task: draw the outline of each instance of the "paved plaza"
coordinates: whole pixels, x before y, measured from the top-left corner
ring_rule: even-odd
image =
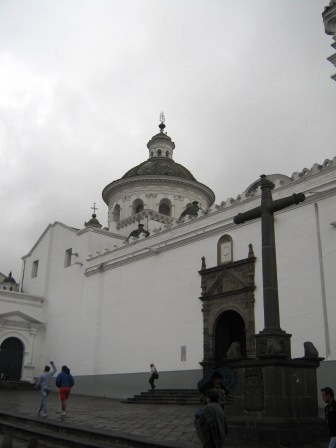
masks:
[[[197,438],[193,422],[195,411],[201,406],[186,405],[127,404],[114,399],[84,396],[72,394],[68,401],[68,408],[66,417],[60,417],[60,404],[57,393],[52,392],[48,399],[48,419],[60,422],[65,421],[70,424],[95,430],[116,431],[154,441],[169,443],[173,446],[184,448],[192,447],[201,448],[201,443]],[[40,392],[36,391],[0,390],[0,411],[20,414],[29,417],[35,417],[40,401]],[[256,446],[243,444],[238,441],[227,439],[227,446],[240,448]],[[322,448],[329,446],[325,440],[313,445],[307,445],[307,447]],[[22,446],[14,444],[14,448]]]
[[[48,419],[60,421],[65,421],[74,425],[89,427],[96,430],[115,431],[122,432],[136,436],[148,437],[149,440],[172,442],[185,446],[201,446],[196,436],[195,429],[193,424],[194,416],[197,407],[190,405],[154,405],[122,403],[118,400],[107,398],[91,397],[72,394],[69,399],[66,418],[60,415],[61,408],[57,393],[52,392],[48,398]],[[0,392],[0,411],[15,413],[31,417],[35,417],[40,401],[40,391],[27,391],[9,390]]]

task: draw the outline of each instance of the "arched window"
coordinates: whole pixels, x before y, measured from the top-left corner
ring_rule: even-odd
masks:
[[[150,156],[151,157],[153,157],[154,154],[153,151],[151,151]]]
[[[157,154],[159,157],[163,154],[162,153],[161,149],[158,149]]]
[[[120,222],[120,205],[118,204],[114,207],[113,212],[113,221],[117,223]]]
[[[163,199],[160,201],[159,208],[159,213],[169,216],[171,216],[171,201],[168,199]]]
[[[133,215],[140,212],[144,209],[144,205],[142,200],[141,199],[137,199],[133,202],[132,209],[132,215]]]
[[[227,235],[223,235],[219,240],[217,246],[217,263],[218,265],[232,262],[233,260],[233,242],[231,236]]]
[[[169,151],[166,151],[166,157],[169,157]]]

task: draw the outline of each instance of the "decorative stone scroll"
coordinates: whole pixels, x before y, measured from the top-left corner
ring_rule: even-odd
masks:
[[[244,409],[249,412],[256,411],[263,411],[264,407],[264,386],[263,373],[261,367],[253,367],[251,368],[246,368],[244,374]]]

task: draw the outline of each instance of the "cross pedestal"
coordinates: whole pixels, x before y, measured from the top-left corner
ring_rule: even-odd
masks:
[[[243,440],[257,443],[259,447],[264,443],[268,443],[297,446],[301,443],[317,441],[322,439],[326,436],[324,422],[318,415],[317,387],[316,370],[319,366],[319,359],[257,358],[237,361],[230,360],[229,367],[238,372],[238,383],[233,393],[233,406],[229,413],[228,423],[229,427],[229,436],[237,440]]]

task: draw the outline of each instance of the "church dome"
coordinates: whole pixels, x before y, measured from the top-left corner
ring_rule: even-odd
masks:
[[[138,165],[129,170],[122,178],[128,178],[136,176],[146,176],[150,175],[165,176],[171,176],[178,177],[191,180],[196,180],[192,174],[185,167],[180,164],[176,163],[173,159],[162,157],[152,157]]]
[[[8,276],[4,278],[6,279],[3,280],[3,283],[7,283],[10,284],[8,283],[16,284],[16,282],[14,278],[12,276],[12,272],[10,272]]]
[[[92,214],[92,218],[89,221],[84,223],[85,227],[88,227],[101,228],[102,226],[99,222],[97,218],[96,219],[96,214]]]
[[[102,192],[102,196],[109,209],[108,222],[110,231],[122,234],[128,237],[131,231],[136,230],[140,221],[145,220],[146,230],[155,232],[178,221],[190,204],[195,202],[200,214],[196,213],[195,217],[205,213],[214,202],[215,196],[211,189],[196,180],[189,170],[173,160],[173,155],[175,144],[165,131],[164,116],[161,112],[159,126],[160,132],[154,135],[147,144],[148,156],[146,160],[130,169],[119,179],[108,184]]]
[[[173,152],[175,148],[175,144],[168,135],[164,132],[165,126],[163,112],[160,117],[161,123],[159,124],[160,132],[152,137],[150,141],[146,144],[149,151],[149,159],[130,169],[122,178],[124,179],[136,176],[171,176],[196,181],[193,175],[182,165],[173,161]]]

